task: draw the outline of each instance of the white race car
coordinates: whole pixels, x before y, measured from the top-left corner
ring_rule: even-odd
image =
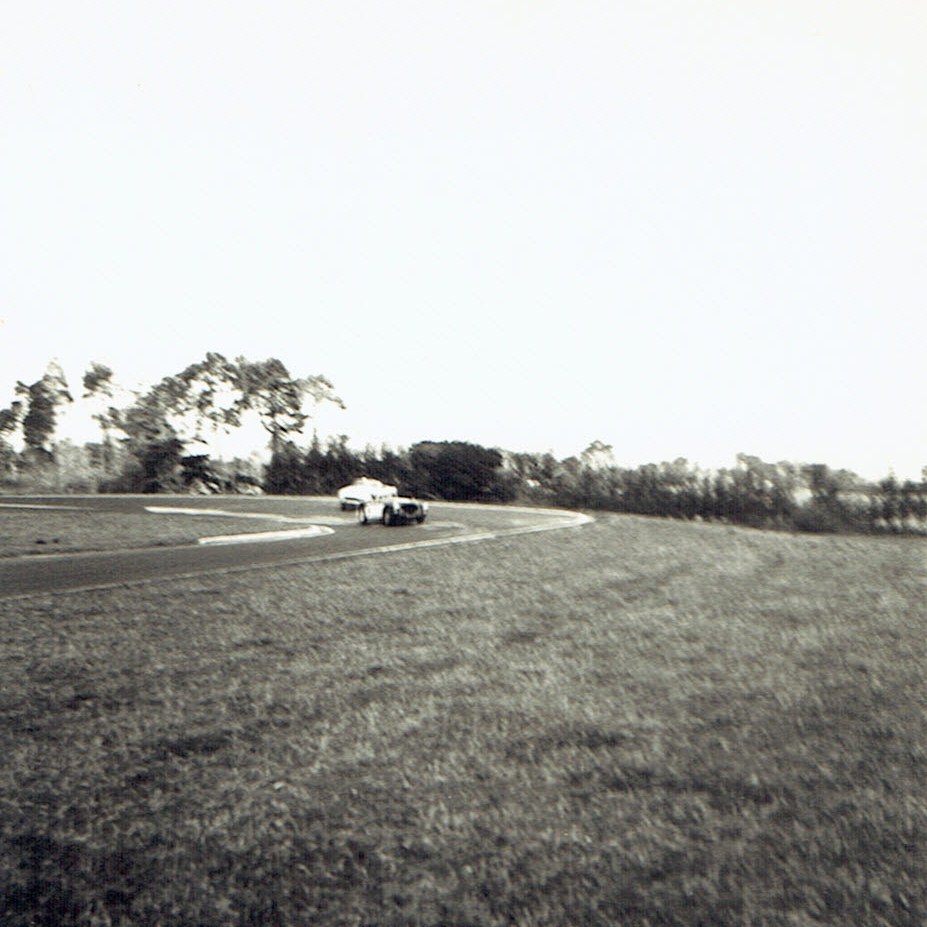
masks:
[[[377,498],[394,496],[398,495],[398,487],[385,484],[381,480],[365,477],[360,477],[350,484],[338,490],[337,495],[342,511],[359,508],[363,504]]]
[[[395,495],[376,498],[360,504],[357,510],[357,519],[359,524],[366,525],[372,522],[378,521],[387,526],[402,525],[414,522],[421,525],[425,520],[428,512],[428,503],[409,497]]]

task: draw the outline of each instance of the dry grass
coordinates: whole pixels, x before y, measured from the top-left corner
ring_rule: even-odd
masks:
[[[196,543],[200,536],[234,534],[262,530],[278,530],[281,526],[278,522],[203,515],[153,515],[142,512],[98,512],[74,510],[40,511],[34,509],[0,508],[0,558],[33,554],[93,551]]]
[[[374,558],[179,582],[171,592],[148,587],[1,603],[0,806],[0,903],[10,925],[635,925],[921,925],[927,922],[927,690],[925,686],[925,544],[919,540],[813,538],[608,516],[580,530]]]

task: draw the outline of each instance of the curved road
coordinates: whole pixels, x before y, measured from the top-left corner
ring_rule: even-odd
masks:
[[[147,511],[154,518],[190,518],[176,510],[220,510],[225,514],[253,517],[266,514],[300,521],[287,527],[297,528],[315,524],[327,530],[310,537],[287,537],[267,542],[258,535],[237,538],[234,543],[184,545],[85,553],[31,555],[0,559],[0,597],[7,598],[53,592],[95,589],[174,577],[357,557],[453,543],[475,542],[503,536],[577,526],[590,521],[589,517],[568,511],[444,503],[431,503],[428,521],[423,525],[388,528],[381,525],[359,526],[353,513],[342,513],[334,499],[297,497],[197,497],[120,496],[54,497],[0,497],[0,514],[3,506],[66,507],[78,518],[81,512],[136,513]]]

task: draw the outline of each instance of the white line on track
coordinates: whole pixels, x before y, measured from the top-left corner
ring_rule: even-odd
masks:
[[[295,523],[304,525],[312,520],[306,517],[300,518],[273,513],[237,512],[219,509],[158,506],[144,506],[147,512],[157,514],[171,514],[216,516]]]
[[[77,506],[45,504],[27,503],[0,503],[0,508],[33,509],[63,510],[80,511],[83,509]]]
[[[147,512],[156,514],[206,516],[216,516],[281,522],[289,524],[297,524],[302,527],[280,530],[199,537],[197,543],[203,545],[222,545],[242,543],[283,541],[323,536],[334,533],[333,529],[314,524],[312,519],[287,516],[273,513],[246,513],[217,509],[159,506],[144,506]]]
[[[267,542],[302,539],[333,534],[333,529],[317,525],[309,525],[308,527],[265,532],[210,536],[198,538],[197,543],[201,545],[213,545],[258,542]]]
[[[461,537],[430,539],[383,546],[347,553],[338,553],[335,557],[406,550],[418,547],[440,546],[444,544],[493,539],[499,537],[579,526],[594,521],[591,517],[583,514],[551,509],[536,509],[521,507],[510,507],[510,511],[531,515],[541,515],[552,517],[554,523],[544,523],[465,535]],[[198,539],[198,544],[227,544],[277,541],[321,536],[333,533],[332,529],[309,523],[307,527],[285,530],[202,537]],[[311,519],[274,514],[232,512],[227,510],[160,506],[146,506],[146,511],[159,514],[207,515],[268,520],[306,525]],[[491,509],[495,507],[475,505],[471,508]]]

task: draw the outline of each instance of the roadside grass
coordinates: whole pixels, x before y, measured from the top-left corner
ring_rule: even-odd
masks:
[[[5,925],[40,925],[551,925],[923,925],[927,920],[927,735],[925,542],[918,540],[809,537],[607,515],[583,529],[174,583],[0,602],[0,756],[0,907]]]
[[[141,512],[100,512],[73,510],[43,511],[36,509],[1,508],[0,513],[0,557],[20,556],[30,554],[94,551],[196,543],[197,538],[210,535],[235,534],[263,530],[279,530],[282,524],[273,520],[244,519],[205,515],[188,516],[179,514],[157,515]]]

